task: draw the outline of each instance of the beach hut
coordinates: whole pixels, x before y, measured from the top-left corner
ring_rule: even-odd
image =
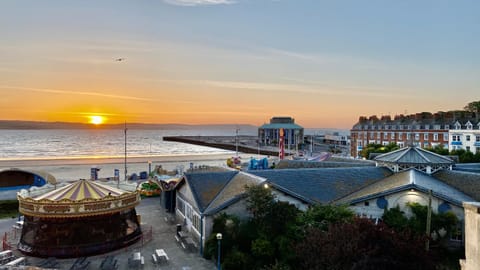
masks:
[[[19,192],[17,196],[19,203],[19,210],[25,217],[18,249],[28,255],[42,257],[54,257],[65,258],[87,256],[100,254],[132,244],[141,238],[141,230],[136,213],[135,206],[140,202],[140,195],[137,191],[129,192],[88,180],[83,179],[36,197],[30,197],[27,192]]]

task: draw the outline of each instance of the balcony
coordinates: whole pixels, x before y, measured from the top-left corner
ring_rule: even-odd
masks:
[[[476,141],[474,144],[474,146],[479,147],[480,147],[480,141]]]
[[[462,142],[461,141],[453,141],[449,144],[458,146],[462,145]]]

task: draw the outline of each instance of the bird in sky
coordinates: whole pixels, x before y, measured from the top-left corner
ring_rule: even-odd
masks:
[[[124,58],[119,58],[115,59],[115,61],[122,61],[126,59]]]

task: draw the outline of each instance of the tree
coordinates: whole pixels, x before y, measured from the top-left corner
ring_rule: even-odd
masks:
[[[247,202],[247,210],[252,214],[254,221],[261,222],[265,218],[275,201],[275,197],[269,188],[265,188],[264,186],[259,186],[246,186]]]
[[[425,149],[427,150],[436,153],[440,155],[449,155],[449,153],[448,148],[445,148],[443,144],[437,144],[439,145],[435,145],[432,149],[431,147],[427,148]]]
[[[432,260],[424,249],[424,237],[422,237],[405,232],[397,233],[384,224],[380,224],[376,225],[371,221],[367,219],[356,218],[350,223],[331,224],[326,232],[318,228],[310,228],[307,233],[305,239],[296,246],[296,253],[301,263],[300,269],[324,270],[366,270],[387,269],[391,270],[410,269],[434,269]]]
[[[318,228],[325,231],[331,224],[351,222],[355,215],[352,211],[345,206],[323,205],[318,204],[311,207],[305,212],[300,214],[298,219],[298,223],[300,227],[304,230],[308,228]]]
[[[413,216],[409,218],[407,218],[398,206],[384,211],[383,220],[388,226],[393,228],[398,231],[411,231],[419,235],[425,235],[427,215],[428,207],[417,203],[408,203],[407,206],[412,210]],[[450,212],[442,213],[434,213],[433,211],[431,218],[431,232],[439,236],[443,235],[440,233],[443,229],[446,233],[444,237],[449,235],[457,225],[458,221],[456,215]],[[442,240],[441,237],[437,240]]]
[[[464,108],[464,110],[472,112],[476,112],[479,113],[480,111],[480,101],[475,101],[468,103]]]
[[[371,143],[373,144],[368,144],[360,153],[361,156],[368,159],[371,153],[386,153],[399,149],[399,147],[396,143],[392,142],[386,145]]]

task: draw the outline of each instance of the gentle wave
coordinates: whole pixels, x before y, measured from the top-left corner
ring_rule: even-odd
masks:
[[[125,154],[125,138],[123,130],[4,130],[0,130],[0,161],[23,160],[81,159],[112,158],[123,158]],[[130,130],[127,137],[127,157],[151,157],[180,156],[214,154],[228,154],[233,152],[220,149],[174,142],[163,142],[163,136],[196,135],[207,135],[230,136],[230,132],[223,131],[175,130]]]

